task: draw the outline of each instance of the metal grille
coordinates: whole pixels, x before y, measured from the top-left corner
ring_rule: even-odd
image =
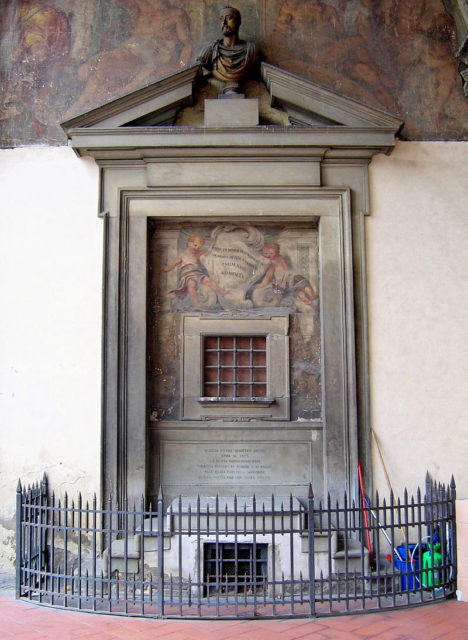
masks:
[[[266,397],[267,389],[266,336],[205,336],[203,340],[203,347],[204,395],[208,397],[231,398],[257,398]]]
[[[27,489],[17,486],[17,597],[57,607],[130,616],[208,618],[319,616],[393,609],[430,603],[454,596],[456,589],[456,559],[455,482],[448,487],[430,483],[425,494],[397,499],[348,501],[346,494],[341,502],[315,503],[311,487],[308,498],[281,497],[257,498],[178,498],[165,508],[161,493],[154,508],[143,499],[138,506],[117,505],[110,499],[103,505],[69,500],[66,493],[62,501],[48,495],[45,484]]]
[[[204,579],[207,586],[206,592],[213,592],[221,586],[223,592],[230,589],[235,589],[240,592],[252,593],[254,589],[266,589],[268,581],[267,567],[268,561],[268,544],[257,544],[254,549],[253,544],[239,543],[241,544],[223,543],[219,544],[211,543],[204,543]]]

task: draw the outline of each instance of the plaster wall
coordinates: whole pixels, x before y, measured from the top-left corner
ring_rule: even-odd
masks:
[[[0,317],[1,371],[0,403],[2,434],[0,445],[0,572],[13,570],[15,490],[19,476],[25,483],[40,480],[45,470],[55,491],[76,496],[81,490],[86,498],[100,487],[101,304],[102,226],[96,215],[99,173],[92,159],[78,159],[69,148],[28,147],[0,151],[1,212],[0,217],[0,277],[3,305]],[[371,402],[372,422],[394,492],[423,485],[426,469],[438,480],[448,482],[454,473],[460,499],[468,498],[467,454],[465,416],[468,349],[465,337],[468,308],[466,268],[468,259],[466,203],[468,198],[466,175],[467,143],[399,143],[391,156],[376,156],[370,165],[371,216],[366,219],[368,278]],[[373,444],[374,486],[386,495],[388,487],[374,440]]]
[[[466,410],[468,371],[468,343],[466,339],[466,319],[468,315],[468,219],[467,215],[468,183],[466,172],[468,153],[468,143],[415,142],[398,144],[390,157],[374,157],[370,170],[371,216],[366,220],[371,413],[371,424],[378,440],[390,482],[398,495],[406,484],[412,491],[418,484],[423,487],[426,469],[438,481],[447,483],[454,473],[459,498],[468,498]],[[376,444],[373,438],[373,485],[387,495],[388,485]]]
[[[0,444],[0,572],[11,569],[14,555],[15,495],[18,478],[25,484],[40,481],[45,470],[58,497],[67,491],[75,498],[80,490],[86,498],[100,489],[100,395],[101,339],[102,224],[96,215],[98,191],[98,169],[91,159],[79,160],[69,148],[28,147],[0,151],[0,178],[2,197],[0,217],[0,284],[2,307],[0,318],[0,413],[2,426]]]

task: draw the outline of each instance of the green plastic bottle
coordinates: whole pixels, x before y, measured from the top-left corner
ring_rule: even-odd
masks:
[[[424,588],[431,588],[438,585],[440,581],[440,571],[435,568],[442,565],[442,556],[440,552],[441,546],[440,542],[436,542],[434,545],[428,544],[428,550],[423,555],[423,560],[422,583]]]

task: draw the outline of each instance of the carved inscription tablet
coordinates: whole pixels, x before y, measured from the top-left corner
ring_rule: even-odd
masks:
[[[294,485],[307,484],[310,476],[310,442],[280,443],[198,443],[164,442],[162,445],[161,460],[164,481],[168,484],[221,485],[252,484],[257,485],[289,484]]]

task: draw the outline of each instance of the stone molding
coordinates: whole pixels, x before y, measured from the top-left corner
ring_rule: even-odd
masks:
[[[146,285],[146,233],[148,217],[198,219],[201,212],[211,211],[210,219],[229,219],[229,210],[239,202],[239,210],[250,220],[282,220],[285,216],[303,220],[321,218],[321,236],[322,258],[327,265],[326,274],[331,286],[323,300],[324,313],[333,318],[338,307],[343,311],[324,335],[326,356],[323,361],[323,376],[330,388],[325,409],[327,428],[323,444],[328,469],[337,469],[334,479],[315,477],[315,484],[334,494],[343,485],[353,494],[357,453],[356,380],[354,350],[354,340],[351,229],[351,206],[349,190],[341,188],[307,187],[271,188],[240,187],[232,189],[202,187],[190,189],[188,194],[181,188],[130,188],[120,190],[118,213],[110,205],[111,212],[106,217],[106,284],[104,348],[104,378],[103,457],[108,462],[104,470],[104,492],[116,494],[122,499],[140,495],[147,483],[144,461],[146,457],[145,382],[146,316],[145,307]],[[317,460],[314,467],[316,475],[321,467]],[[317,426],[315,422],[308,425],[312,430]],[[340,435],[343,427],[347,435]],[[242,429],[240,422],[235,428]]]

